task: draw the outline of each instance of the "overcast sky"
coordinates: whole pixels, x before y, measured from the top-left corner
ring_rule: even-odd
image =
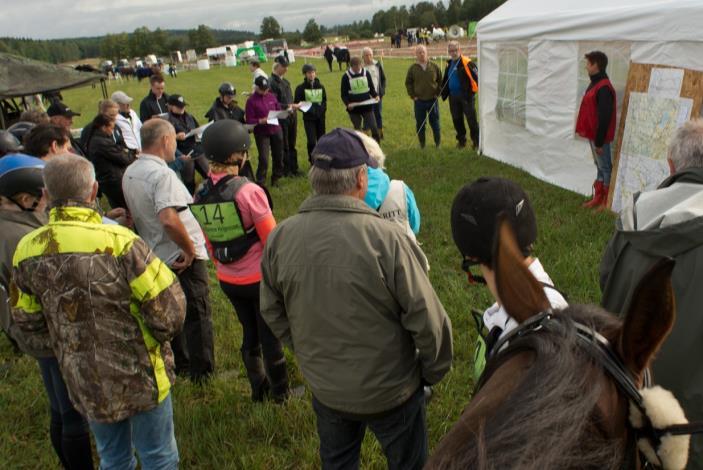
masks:
[[[258,33],[262,18],[266,16],[274,16],[285,30],[302,29],[309,18],[313,18],[321,25],[343,24],[362,19],[370,19],[375,11],[397,5],[414,3],[394,0],[153,0],[0,0],[2,13],[0,17],[0,36],[42,38],[57,38],[95,36],[108,33],[129,32],[140,26],[146,26],[153,30],[158,27],[165,29],[191,29],[203,24],[220,29],[250,30]]]

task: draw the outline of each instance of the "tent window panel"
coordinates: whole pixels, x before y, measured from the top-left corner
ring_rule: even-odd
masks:
[[[498,50],[499,67],[498,80],[498,94],[495,112],[498,119],[524,127],[525,122],[527,75],[527,48],[522,46],[506,46]]]

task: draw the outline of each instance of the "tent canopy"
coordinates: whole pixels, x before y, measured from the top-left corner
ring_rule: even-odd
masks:
[[[542,39],[557,40],[590,40],[669,41],[700,41],[702,37],[700,33],[701,23],[701,0],[590,0],[586,3],[582,0],[509,0],[480,21],[477,30],[480,41],[507,41],[538,37]]]
[[[81,72],[70,67],[41,62],[10,54],[0,53],[0,99],[7,99],[57,91],[86,85],[106,80],[105,76],[99,73]]]

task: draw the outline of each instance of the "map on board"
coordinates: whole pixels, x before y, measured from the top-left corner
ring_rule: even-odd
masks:
[[[618,212],[629,203],[633,194],[642,191],[656,188],[669,174],[667,159],[668,146],[675,131],[690,118],[693,100],[688,98],[663,98],[642,93],[632,92],[630,96],[618,166],[617,178],[613,195],[612,210]]]

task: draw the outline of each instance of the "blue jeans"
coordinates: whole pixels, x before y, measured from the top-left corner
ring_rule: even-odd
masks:
[[[100,470],[116,470],[135,469],[137,464],[133,449],[136,449],[143,470],[169,470],[178,468],[179,456],[174,432],[172,402],[170,393],[156,408],[135,415],[117,423],[104,423],[90,422],[90,427],[95,438],[97,450],[100,457]]]
[[[597,168],[597,180],[603,182],[604,186],[609,187],[610,183],[612,170],[611,147],[611,143],[604,144],[602,148],[602,155],[597,155],[593,142],[591,140],[590,144],[594,159],[595,164]]]
[[[313,408],[317,417],[317,427],[320,440],[320,454],[323,470],[359,469],[360,450],[367,426],[371,429],[383,448],[389,470],[407,470],[422,469],[427,458],[428,447],[423,388],[420,388],[403,404],[378,417],[368,418],[353,418],[323,405],[313,397]]]
[[[429,120],[430,127],[432,128],[435,144],[439,146],[440,140],[440,130],[439,103],[435,100],[418,100],[420,99],[414,101],[414,109],[416,124],[416,130],[420,143],[424,148],[425,142],[426,119]]]

